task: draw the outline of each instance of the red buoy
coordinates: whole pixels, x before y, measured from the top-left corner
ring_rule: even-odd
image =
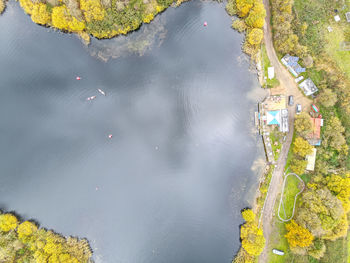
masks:
[[[77,80],[81,80],[81,77],[77,76],[76,79]]]
[[[204,26],[207,26],[207,22],[204,22]]]

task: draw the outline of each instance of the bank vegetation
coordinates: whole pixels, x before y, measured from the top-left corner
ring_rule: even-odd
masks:
[[[0,216],[0,262],[13,263],[25,262],[48,263],[90,263],[91,261],[92,251],[87,240],[73,237],[64,237],[50,230],[39,228],[35,222],[29,221],[20,221],[13,213],[2,213]]]
[[[62,31],[77,34],[88,43],[91,35],[99,39],[110,38],[138,29],[142,23],[150,23],[158,13],[162,12],[171,5],[180,5],[184,0],[104,0],[45,0],[41,1],[31,0],[19,0],[20,5],[27,14],[31,17],[32,21],[40,25],[56,28]],[[5,9],[5,0],[0,0],[0,13]]]
[[[263,38],[263,29],[266,13],[262,0],[228,0],[226,7],[226,11],[230,16],[234,16],[232,27],[238,31],[246,34],[245,40],[243,44],[243,51],[249,55],[250,55],[253,60],[257,62],[259,59],[259,53],[261,45]]]

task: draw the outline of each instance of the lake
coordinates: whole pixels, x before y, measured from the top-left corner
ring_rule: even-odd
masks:
[[[66,235],[85,237],[90,241],[96,262],[119,263],[230,262],[240,246],[239,226],[242,222],[240,210],[252,204],[264,155],[260,139],[256,133],[253,118],[257,102],[265,94],[258,84],[256,73],[249,71],[249,61],[241,51],[243,36],[231,29],[231,18],[226,14],[223,3],[194,1],[185,3],[180,8],[170,8],[153,21],[130,35],[102,41],[95,40],[86,48],[77,37],[36,25],[21,10],[18,3],[11,0],[6,11],[0,18],[0,92],[0,160],[1,164],[0,189],[0,208],[6,211],[15,211],[25,220],[33,219],[45,227]],[[101,95],[96,89],[105,90],[106,96]],[[85,98],[96,96],[91,102]]]

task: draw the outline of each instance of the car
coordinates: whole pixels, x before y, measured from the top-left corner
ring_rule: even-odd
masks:
[[[284,255],[284,252],[280,250],[276,249],[273,249],[272,252],[277,255],[282,255],[280,256]]]
[[[297,104],[296,107],[296,114],[300,114],[302,110],[302,108],[301,104]]]
[[[294,99],[293,95],[290,95],[288,100],[288,104],[289,106],[293,106],[294,104]]]

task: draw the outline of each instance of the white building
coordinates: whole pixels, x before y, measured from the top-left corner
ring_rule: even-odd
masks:
[[[269,79],[273,79],[275,76],[274,67],[268,67],[268,77]]]
[[[299,86],[303,91],[306,96],[312,95],[313,94],[318,91],[318,89],[311,79],[309,78],[303,81],[303,82],[299,84]]]

